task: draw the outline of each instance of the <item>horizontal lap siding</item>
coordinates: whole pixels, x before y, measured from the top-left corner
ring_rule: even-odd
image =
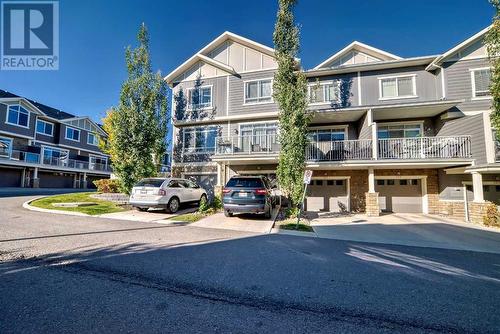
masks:
[[[455,62],[449,62],[444,64],[445,72],[446,94],[448,100],[466,100],[457,106],[458,110],[465,111],[488,110],[491,108],[491,99],[481,100],[472,100],[472,81],[470,69],[480,68],[489,66],[489,63],[487,59],[476,59],[474,60],[466,60]]]
[[[274,70],[267,71],[263,71],[247,73],[242,73],[241,78],[234,76],[229,76],[229,104],[228,115],[233,116],[253,114],[258,113],[277,112],[278,108],[276,103],[255,104],[249,105],[244,105],[244,82],[246,81],[259,79],[272,78],[274,77]]]

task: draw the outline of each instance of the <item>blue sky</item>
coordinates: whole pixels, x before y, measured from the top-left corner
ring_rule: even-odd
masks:
[[[136,33],[141,22],[145,22],[150,32],[153,67],[165,75],[224,31],[228,30],[272,47],[272,37],[277,5],[274,0],[254,0],[250,1],[228,0],[192,0],[186,1],[148,0],[60,0],[60,69],[56,71],[0,71],[0,88],[24,96],[77,115],[88,115],[98,121],[104,116],[105,110],[118,102],[120,86],[126,75],[124,59],[124,51],[126,46],[135,44]],[[443,52],[490,24],[493,11],[487,0],[423,0],[413,1],[391,0],[359,0],[354,2],[333,0],[299,0],[296,10],[296,20],[302,26],[301,39],[301,56],[303,67],[310,69],[355,39],[403,57],[438,54]]]

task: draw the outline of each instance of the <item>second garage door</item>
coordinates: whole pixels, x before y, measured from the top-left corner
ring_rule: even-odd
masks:
[[[347,180],[344,179],[340,180],[312,180],[308,188],[306,200],[306,210],[314,212],[344,212],[348,210],[348,201]]]
[[[379,194],[379,202],[380,208],[383,212],[406,213],[422,213],[422,198],[421,179],[387,179],[383,180],[381,179],[376,181],[376,190]]]

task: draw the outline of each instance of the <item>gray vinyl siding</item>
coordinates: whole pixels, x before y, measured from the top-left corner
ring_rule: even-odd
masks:
[[[436,132],[436,136],[452,136],[471,135],[471,145],[472,157],[476,160],[476,164],[486,163],[486,151],[483,116],[482,114],[477,114],[479,115],[468,116],[456,119],[445,121],[443,121],[437,118],[435,126]]]
[[[472,178],[470,175],[456,174],[446,174],[441,168],[439,171],[439,198],[442,200],[457,200],[461,201],[464,199],[463,186],[462,182],[467,181],[471,182]],[[469,199],[473,197],[470,195]]]
[[[88,131],[70,126],[69,127],[74,128],[80,131],[80,137],[78,142],[71,140],[65,138],[66,131],[66,127],[68,127],[64,124],[60,124],[59,138],[58,139],[60,145],[69,146],[77,150],[79,149],[83,150],[87,150],[97,152],[101,152],[98,146],[91,145],[87,144]]]
[[[368,118],[366,114],[358,121],[359,136],[358,134],[358,138],[361,139],[372,139],[372,132],[371,128],[368,124]]]
[[[436,86],[437,82],[437,77],[432,73],[425,70],[425,66],[414,66],[416,67],[401,68],[375,71],[361,72],[362,105],[380,105],[417,102],[434,101],[439,99]],[[416,74],[416,91],[417,97],[413,98],[407,98],[384,100],[379,100],[379,77],[403,75],[409,75],[412,74]]]
[[[245,115],[258,113],[277,112],[278,108],[276,102],[257,104],[244,104],[244,82],[253,80],[269,78],[273,78],[275,70],[270,70],[268,71],[262,71],[247,73],[242,73],[241,77],[231,76],[229,78],[229,102],[228,115],[232,116],[237,115]]]
[[[449,100],[465,100],[461,103],[456,107],[462,111],[466,111],[487,110],[491,108],[491,99],[476,100],[472,100],[472,82],[470,69],[480,68],[489,66],[488,59],[482,58],[484,59],[465,60],[453,62],[448,62],[442,65],[445,69],[445,75],[446,97]]]
[[[359,94],[358,89],[358,83],[357,73],[349,73],[340,75],[330,76],[324,76],[316,78],[308,78],[309,85],[313,85],[313,86],[317,83],[340,80],[340,103],[331,105],[329,104],[314,104],[309,106],[308,110],[317,110],[334,107],[338,107],[345,108],[359,106],[358,99]]]
[[[29,128],[21,127],[13,125],[6,123],[7,117],[7,105],[0,103],[0,131],[8,132],[14,135],[19,135],[33,137],[34,133],[36,118],[36,114],[30,111],[29,124]]]
[[[209,117],[215,117],[222,116],[226,115],[227,105],[227,76],[220,77],[203,79],[201,80],[201,86],[212,86],[212,110],[205,110],[209,115]],[[181,86],[184,91],[186,99],[188,98],[188,90],[195,86],[195,81],[183,81],[176,84],[173,90],[173,95],[177,93]]]

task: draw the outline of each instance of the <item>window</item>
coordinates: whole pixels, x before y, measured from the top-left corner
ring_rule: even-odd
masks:
[[[240,136],[240,146],[242,151],[246,152],[251,149],[254,151],[270,151],[274,152],[278,151],[279,143],[277,134],[278,130],[278,126],[277,122],[266,122],[264,123],[241,124],[239,130]]]
[[[266,79],[264,80],[260,80],[245,82],[245,103],[263,103],[272,101],[272,79]]]
[[[489,88],[491,77],[491,72],[489,68],[484,68],[482,69],[477,69],[471,70],[472,84],[472,94],[473,98],[477,98],[488,97],[490,96]]]
[[[89,132],[87,136],[87,144],[95,146],[99,145],[98,144],[98,136],[96,134],[92,133]]]
[[[172,180],[168,185],[169,188],[183,188],[183,187],[179,181],[177,180]]]
[[[49,136],[53,136],[53,130],[54,124],[43,120],[38,119],[37,122],[36,127],[36,131],[37,133]]]
[[[334,181],[332,180],[327,180],[327,185],[329,186],[333,186],[334,185]]]
[[[408,180],[404,179],[400,180],[399,179],[399,184],[402,185],[408,185]]]
[[[418,185],[418,179],[412,179],[411,182],[411,184],[415,186]]]
[[[61,149],[49,147],[43,147],[43,155],[42,153],[43,159],[43,164],[62,166],[66,166],[68,162],[69,155],[69,151]]]
[[[344,184],[344,180],[336,180],[336,185],[339,186],[343,186]]]
[[[135,184],[135,187],[161,187],[162,185],[165,180],[164,179],[146,178],[147,179],[143,179]]]
[[[318,186],[322,186],[323,184],[323,180],[316,180],[315,184]]]
[[[106,170],[107,166],[107,158],[105,157],[90,155],[89,158],[89,168],[92,170]]]
[[[214,127],[207,128],[203,127],[198,127],[196,128],[190,128],[183,130],[183,139],[185,151],[192,153],[207,153],[215,151],[215,144],[218,130]]]
[[[232,177],[228,182],[226,186],[227,187],[233,187],[254,188],[262,188],[265,186],[262,179],[258,177],[253,178],[251,177],[245,178],[247,177],[240,178],[236,177]]]
[[[422,127],[421,123],[416,123],[412,124],[390,125],[382,125],[378,126],[377,134],[379,139],[400,138],[409,138],[420,137],[422,134]]]
[[[29,127],[29,111],[28,111],[23,107],[19,105],[9,105],[8,110],[6,123],[13,125],[24,127]]]
[[[308,136],[310,141],[313,142],[322,142],[341,141],[346,139],[345,133],[345,129],[325,129],[323,130],[315,130],[309,131]]]
[[[199,108],[208,108],[212,107],[212,86],[205,86],[203,87],[199,87],[198,89],[192,88],[188,90],[188,109]]]
[[[387,185],[394,185],[395,183],[395,181],[391,179],[390,179],[388,180],[387,181]]]
[[[377,180],[377,185],[381,186],[385,185],[385,180]]]
[[[406,76],[386,78],[379,78],[380,92],[380,99],[389,99],[411,97],[416,97],[416,88],[415,75],[409,75],[411,76]]]
[[[69,140],[75,141],[79,141],[80,139],[80,130],[75,129],[70,127],[66,127],[66,133],[65,138]]]
[[[311,85],[309,85],[309,103],[314,104],[338,102],[340,98],[340,93],[339,80],[334,82],[322,83]]]
[[[11,154],[12,144],[12,138],[0,137],[0,158],[10,158]]]

